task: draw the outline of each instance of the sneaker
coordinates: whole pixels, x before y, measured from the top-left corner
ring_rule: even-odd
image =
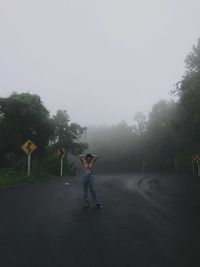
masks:
[[[100,204],[96,204],[95,208],[99,209],[103,208],[103,205],[99,203]]]

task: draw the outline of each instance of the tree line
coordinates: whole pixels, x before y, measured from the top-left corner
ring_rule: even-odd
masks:
[[[88,142],[90,150],[98,152],[101,156],[96,167],[99,171],[109,172],[116,171],[128,172],[133,171],[144,171],[145,169],[151,171],[163,170],[168,171],[191,171],[193,162],[197,167],[196,161],[191,162],[200,152],[200,38],[195,47],[194,45],[190,54],[186,57],[185,62],[186,70],[181,80],[176,83],[174,87],[170,90],[173,100],[161,100],[154,105],[147,117],[141,112],[135,114],[133,123],[130,125],[123,121],[117,125],[109,126],[92,126],[87,129],[87,136],[86,141]]]
[[[41,101],[40,96],[27,93],[12,93],[8,98],[0,98],[0,168],[9,168],[22,169],[26,163],[24,159],[25,155],[20,146],[28,140],[31,140],[37,147],[33,154],[35,169],[40,169],[44,170],[48,173],[57,174],[59,173],[58,157],[56,154],[57,148],[64,148],[68,154],[77,155],[87,148],[87,143],[80,142],[80,138],[86,129],[78,124],[70,121],[70,118],[65,110],[58,110],[56,115],[52,116]],[[65,167],[64,169],[69,173],[74,173],[75,169],[75,165],[69,163],[66,156],[64,160]]]
[[[194,45],[190,54],[186,57],[185,62],[186,70],[181,80],[177,82],[175,86],[171,92],[175,100],[161,100],[154,105],[147,117],[141,112],[135,113],[133,124],[129,125],[124,121],[116,125],[108,126],[95,126],[83,127],[77,123],[71,122],[66,110],[58,110],[55,116],[51,116],[38,95],[34,95],[27,93],[18,94],[14,93],[6,98],[0,98],[0,168],[25,168],[24,153],[20,147],[23,143],[29,139],[39,147],[33,154],[36,169],[42,169],[49,173],[58,174],[59,164],[59,160],[56,154],[57,148],[64,148],[68,155],[77,155],[84,152],[98,153],[99,157],[98,163],[96,167],[98,171],[105,172],[155,171],[160,170],[171,171],[176,169],[178,171],[190,171],[192,167],[192,158],[200,153],[200,38],[195,47]],[[65,169],[69,173],[76,173],[76,166],[65,157],[64,161]]]

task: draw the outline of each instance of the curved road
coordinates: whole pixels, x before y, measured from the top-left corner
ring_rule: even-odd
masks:
[[[17,266],[22,267],[60,267],[64,266],[71,267],[129,267],[166,267],[200,267],[200,178],[195,177],[152,174],[143,176],[134,174],[132,175],[97,175],[96,180],[97,191],[104,205],[103,210],[97,210],[92,207],[88,209],[82,208],[82,198],[81,177],[74,177],[50,180],[43,182],[37,182],[7,189],[0,189],[0,266],[5,267]],[[66,180],[70,185],[65,185]]]

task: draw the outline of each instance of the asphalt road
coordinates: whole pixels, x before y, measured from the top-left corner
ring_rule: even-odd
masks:
[[[152,174],[148,175],[134,174],[132,175],[96,175],[96,185],[98,194],[104,206],[100,211],[92,207],[88,209],[82,207],[82,198],[81,177],[76,177],[57,179],[29,184],[7,189],[0,189],[0,267],[16,266],[23,267],[60,267],[64,266],[71,267],[119,267],[129,266],[134,267],[180,267],[200,267],[200,178],[196,177]],[[70,185],[65,185],[66,180]]]

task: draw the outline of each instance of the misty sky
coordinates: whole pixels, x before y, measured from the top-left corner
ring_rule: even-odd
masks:
[[[113,124],[124,120],[131,124],[135,112],[140,111],[147,113],[155,102],[162,98],[170,98],[169,92],[175,82],[180,80],[185,71],[184,60],[186,56],[200,37],[200,0],[194,0],[69,0],[0,0],[0,96],[7,97],[12,91],[35,93],[40,95],[46,107],[54,114],[57,109],[66,109],[71,119],[83,125],[94,124]]]

